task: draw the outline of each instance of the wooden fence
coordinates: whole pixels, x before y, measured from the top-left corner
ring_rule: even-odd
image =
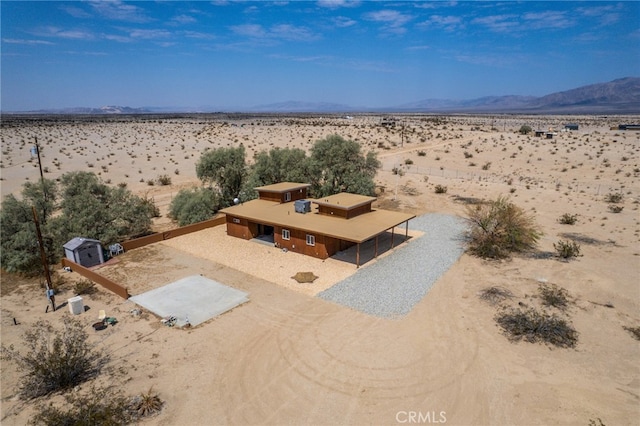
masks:
[[[129,294],[127,288],[124,287],[107,278],[102,276],[95,272],[89,269],[66,258],[63,258],[62,263],[63,267],[68,266],[74,271],[109,290],[125,299],[129,298]]]
[[[126,251],[179,236],[187,234],[226,223],[226,215],[220,215],[215,218],[201,222],[181,227],[171,230],[146,236],[123,242],[122,247]],[[64,257],[62,261],[62,267],[68,266],[74,271],[120,296],[126,299],[130,297],[128,289],[95,272]]]
[[[215,218],[163,232],[157,233],[123,242],[122,245],[125,251],[142,247],[147,245],[183,235],[224,224],[226,221],[226,215],[221,215]]]

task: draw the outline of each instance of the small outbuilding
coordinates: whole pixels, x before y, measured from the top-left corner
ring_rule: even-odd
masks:
[[[63,245],[66,258],[85,267],[90,267],[104,263],[104,256],[102,247],[100,241],[92,239],[79,237],[75,237]]]
[[[564,125],[565,130],[575,130],[575,131],[579,130],[579,124],[573,123],[568,123]]]

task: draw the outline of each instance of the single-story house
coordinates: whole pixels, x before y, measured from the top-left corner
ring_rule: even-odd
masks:
[[[327,258],[356,244],[356,267],[360,262],[360,244],[375,239],[375,255],[377,257],[378,237],[389,230],[393,233],[395,227],[404,224],[408,235],[408,223],[415,215],[372,208],[372,204],[377,198],[348,193],[341,193],[318,199],[307,199],[307,192],[310,185],[291,182],[283,182],[256,188],[259,198],[220,210],[226,215],[227,235],[249,240],[253,238],[263,237],[272,238],[276,247],[322,259]]]
[[[566,129],[564,130],[579,130],[579,124],[573,123],[567,123],[569,124],[565,124],[564,128]]]
[[[102,247],[100,241],[92,239],[79,237],[75,237],[63,245],[66,258],[85,267],[90,267],[101,264],[105,261]]]

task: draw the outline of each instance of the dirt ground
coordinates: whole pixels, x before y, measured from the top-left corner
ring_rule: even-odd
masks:
[[[192,274],[201,274],[248,293],[251,301],[189,331],[165,327],[152,314],[133,315],[134,304],[102,290],[83,296],[87,311],[75,317],[85,324],[96,349],[111,355],[111,365],[123,368],[124,376],[100,378],[132,395],[153,388],[166,403],[162,413],[141,423],[150,425],[259,424],[396,424],[413,423],[482,424],[598,424],[636,424],[640,414],[640,344],[624,327],[640,327],[640,217],[639,213],[640,133],[609,130],[618,123],[640,121],[640,117],[405,117],[405,130],[381,128],[378,117],[365,116],[352,119],[305,117],[212,121],[202,119],[125,122],[27,124],[3,129],[2,195],[18,191],[26,176],[37,180],[37,172],[20,151],[34,134],[45,143],[45,161],[62,161],[60,168],[49,162],[52,178],[68,170],[96,170],[115,184],[123,179],[134,192],[154,197],[164,214],[156,223],[158,230],[172,227],[165,210],[179,188],[196,183],[193,165],[204,147],[243,143],[250,153],[275,146],[309,147],[314,140],[336,133],[377,151],[383,166],[376,179],[381,193],[376,206],[416,213],[440,212],[464,216],[466,205],[474,199],[492,199],[502,194],[534,215],[544,234],[536,254],[503,261],[485,261],[465,254],[435,285],[409,315],[395,319],[376,318],[317,298],[312,295],[356,271],[353,264],[331,258],[325,262],[226,237],[223,226],[130,251],[98,270],[138,294]],[[542,281],[567,289],[572,300],[566,313],[550,307],[546,310],[569,320],[580,334],[575,349],[556,349],[543,344],[512,343],[502,334],[494,319],[500,308],[479,299],[479,291],[490,286],[503,286],[515,295],[506,305],[541,307],[537,289]],[[21,345],[21,335],[39,318],[57,323],[70,312],[66,306],[48,314],[41,282],[25,280],[2,273],[1,344]],[[5,360],[1,366],[1,424],[23,425],[43,401],[21,402],[16,396],[19,372]],[[556,259],[553,245],[561,238],[580,242],[582,256],[567,262]],[[520,125],[559,130],[551,140],[517,134]],[[72,284],[78,274],[57,271],[66,284],[60,286],[59,305],[75,295]],[[101,309],[120,321],[116,325],[96,333],[91,327]],[[612,214],[603,197],[612,192],[624,193],[623,211]],[[307,269],[320,277],[312,284],[298,284],[289,277]],[[171,186],[149,186],[143,178],[169,173],[173,181]],[[579,215],[575,226],[557,223],[563,212]],[[580,131],[560,132],[564,122],[580,122]],[[434,194],[437,184],[448,186],[446,194]],[[233,256],[236,250],[252,252],[250,256]]]

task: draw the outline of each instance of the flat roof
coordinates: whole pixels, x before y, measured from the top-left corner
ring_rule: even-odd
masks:
[[[325,215],[321,215],[314,211],[307,213],[297,213],[293,202],[283,203],[257,199],[220,210],[224,214],[231,216],[246,219],[252,222],[274,226],[303,230],[310,233],[324,235],[356,243],[361,243],[378,235],[415,217],[415,215],[378,209],[373,210],[350,219]],[[316,204],[317,199],[307,199]]]
[[[341,209],[350,210],[363,205],[369,204],[376,200],[376,198],[357,194],[345,193],[340,193],[312,200],[315,204],[336,207]]]
[[[307,188],[311,186],[310,184],[299,183],[291,182],[281,182],[275,184],[267,185],[255,188],[256,191],[266,191],[279,193],[283,193],[288,191],[292,191],[303,188]]]

